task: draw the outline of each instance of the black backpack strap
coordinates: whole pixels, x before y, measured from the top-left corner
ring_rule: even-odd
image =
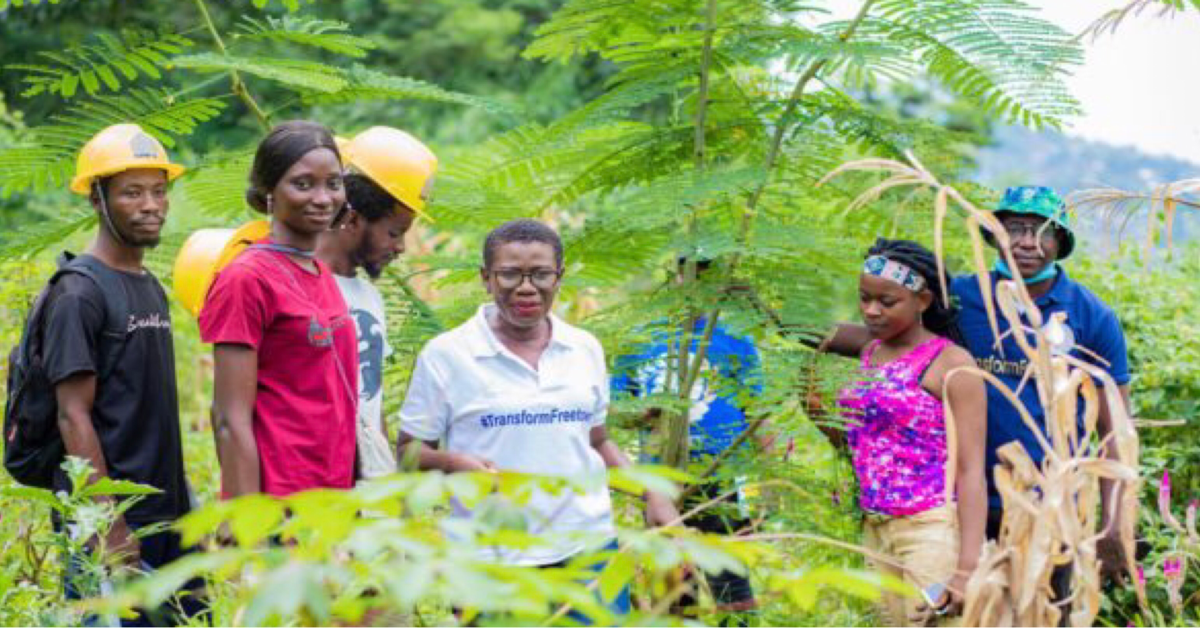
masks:
[[[128,323],[130,311],[129,297],[119,272],[109,267],[91,255],[72,256],[65,252],[60,258],[60,262],[65,261],[51,279],[51,284],[64,274],[77,274],[86,277],[96,284],[103,297],[105,309],[105,318],[103,336],[101,343],[97,377],[102,380],[113,371],[125,346],[125,341],[128,335]]]

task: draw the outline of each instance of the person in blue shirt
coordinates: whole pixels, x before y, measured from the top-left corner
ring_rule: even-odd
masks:
[[[763,391],[760,357],[750,337],[735,335],[719,322],[714,327],[701,372],[692,389],[689,422],[689,456],[692,461],[701,461],[721,455],[751,426],[746,413],[746,401]],[[640,397],[666,392],[667,379],[673,376],[668,364],[671,346],[681,343],[680,331],[657,327],[652,331],[650,341],[638,347],[637,354],[623,355],[617,359],[612,380],[613,394],[630,394]],[[705,575],[720,612],[729,613],[724,625],[746,625],[745,613],[758,607],[750,582],[746,577],[727,571]],[[745,506],[738,497],[740,490],[716,509],[705,510],[683,522],[690,527],[713,534],[733,534],[749,529],[751,525],[745,513]],[[683,506],[690,508],[729,492],[734,488],[729,482],[711,481],[699,485],[693,493],[695,500]],[[695,355],[707,322],[703,316],[696,320],[688,359]],[[652,463],[657,458],[646,453],[649,434],[643,432],[641,460]],[[684,595],[676,606],[686,610],[695,605],[694,596]],[[698,259],[696,272],[703,273],[711,267],[712,260]],[[661,417],[660,411],[649,410],[644,418],[650,423]],[[763,446],[769,446],[769,437],[763,436],[757,442]],[[679,259],[681,272],[686,259]]]
[[[1090,290],[1069,277],[1061,262],[1073,253],[1076,243],[1063,199],[1050,188],[1038,186],[1009,187],[994,213],[1009,236],[1011,253],[1018,268],[1012,269],[999,259],[988,276],[993,287],[1001,280],[1019,276],[1049,325],[1058,325],[1055,336],[1062,339],[1052,349],[1095,364],[1106,371],[1117,385],[1125,407],[1130,409],[1129,384],[1131,380],[1124,334],[1114,311]],[[1034,385],[1019,386],[1028,366],[1004,318],[998,317],[999,334],[1006,339],[998,347],[987,319],[986,308],[977,277],[967,274],[953,279],[949,289],[960,305],[958,328],[978,366],[993,375],[1014,391],[1020,389],[1020,399],[1045,434],[1045,415]],[[1045,455],[1037,439],[1012,405],[994,386],[988,386],[987,482],[989,493],[988,538],[995,539],[999,534],[1003,505],[994,485],[993,470],[998,461],[996,451],[1010,442],[1020,442],[1037,465]],[[1102,481],[1102,524],[1109,532],[1098,544],[1103,576],[1119,580],[1125,557],[1118,536],[1118,522],[1109,522],[1110,512],[1118,497],[1110,481]],[[842,323],[826,344],[827,351],[850,356],[856,356],[869,337],[864,327]],[[1098,430],[1102,439],[1112,430],[1111,414],[1103,394],[1099,396]],[[1063,579],[1069,577],[1069,571],[1055,578],[1056,591],[1065,586]],[[1105,455],[1116,456],[1111,448]]]

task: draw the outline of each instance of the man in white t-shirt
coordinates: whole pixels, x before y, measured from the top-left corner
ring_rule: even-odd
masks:
[[[423,144],[403,131],[386,127],[372,127],[339,146],[348,171],[345,180],[348,212],[336,222],[335,227],[320,237],[316,255],[332,269],[341,292],[356,326],[359,363],[359,396],[357,412],[357,471],[360,478],[378,477],[395,471],[396,467],[382,410],[383,362],[392,350],[388,343],[383,299],[378,289],[368,280],[357,276],[361,268],[370,279],[377,279],[389,263],[404,251],[404,236],[418,215],[423,214],[428,193],[437,164],[437,157]]]
[[[524,219],[508,222],[487,235],[481,277],[492,299],[468,321],[428,342],[419,356],[401,412],[400,450],[413,446],[420,469],[439,469],[446,472],[507,470],[579,480],[584,491],[537,492],[523,509],[529,531],[539,536],[542,544],[522,549],[485,549],[482,558],[507,564],[542,566],[560,565],[595,542],[616,536],[605,469],[631,464],[606,432],[605,421],[609,400],[609,386],[603,351],[594,336],[561,320],[550,311],[563,273],[563,248],[558,234],[538,221]],[[646,495],[648,522],[652,525],[669,524],[679,517],[670,499],[653,493]]]

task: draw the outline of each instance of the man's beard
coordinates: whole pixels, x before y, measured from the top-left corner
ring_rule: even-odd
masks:
[[[161,233],[151,237],[135,237],[114,224],[110,230],[110,234],[114,229],[116,231],[117,239],[129,247],[152,249],[157,247],[161,241]],[[108,230],[108,225],[104,227]]]
[[[353,260],[355,268],[362,268],[367,275],[371,280],[375,280],[381,277],[387,263],[375,263],[367,261],[367,252],[365,247],[361,247],[354,253]]]
[[[133,246],[150,249],[156,248],[161,243],[161,236],[156,236],[152,238],[145,238],[140,240],[136,240],[133,242]]]
[[[385,264],[380,264],[364,263],[362,267],[367,275],[372,280],[376,280],[380,278],[387,265]]]

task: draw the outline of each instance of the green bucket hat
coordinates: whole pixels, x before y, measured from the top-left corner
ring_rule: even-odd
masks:
[[[1075,246],[1075,236],[1070,227],[1067,209],[1064,201],[1052,188],[1041,186],[1019,186],[1007,188],[1003,197],[993,213],[999,217],[1004,214],[1010,214],[1036,216],[1049,220],[1058,228],[1057,232],[1060,236],[1060,248],[1058,259],[1066,259],[1072,252]]]

